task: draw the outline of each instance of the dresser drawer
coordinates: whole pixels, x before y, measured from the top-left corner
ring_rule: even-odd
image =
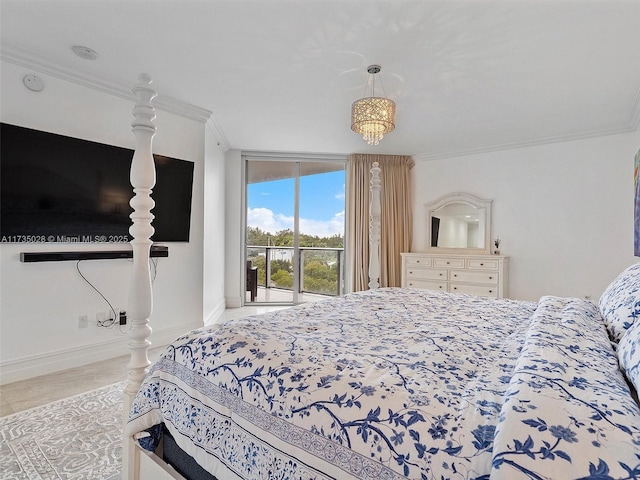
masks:
[[[452,283],[450,286],[450,292],[455,293],[460,293],[498,298],[498,290],[497,286],[468,285],[464,284],[458,284]]]
[[[406,272],[406,277],[408,281],[413,279],[418,280],[436,280],[447,281],[447,270],[445,269],[414,268],[408,268]]]
[[[494,270],[498,270],[499,266],[498,260],[491,260],[467,259],[467,268],[472,269]]]
[[[409,279],[404,286],[410,288],[416,288],[432,290],[436,290],[447,291],[447,286],[446,282],[440,282],[432,281],[417,279]]]
[[[499,298],[508,297],[508,257],[497,255],[465,255],[451,252],[441,254],[412,252],[414,253],[401,253],[402,261],[402,274],[401,283],[402,287],[427,289],[444,291],[454,293],[462,293]]]
[[[451,276],[450,280],[456,282],[467,282],[471,283],[484,284],[497,285],[498,283],[499,276],[498,272],[467,271],[454,271],[456,272],[451,272]]]
[[[465,258],[433,258],[433,266],[437,267],[456,268],[465,268]]]
[[[428,267],[432,266],[432,259],[429,257],[412,257],[408,256],[403,259],[407,267],[418,266]]]

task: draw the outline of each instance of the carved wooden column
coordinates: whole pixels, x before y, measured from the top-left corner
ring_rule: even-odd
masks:
[[[369,235],[370,254],[369,265],[369,289],[379,288],[380,264],[380,238],[381,224],[380,220],[381,214],[381,200],[380,196],[381,186],[381,181],[379,175],[381,170],[378,165],[378,162],[374,162],[370,171],[371,176],[370,183],[370,212]]]
[[[151,240],[154,230],[152,226],[153,215],[151,211],[155,204],[151,195],[156,180],[155,167],[152,152],[152,141],[156,131],[154,121],[155,112],[151,102],[157,93],[151,88],[152,80],[147,74],[140,74],[137,84],[132,90],[138,98],[133,110],[134,119],[131,125],[135,138],[135,150],[131,165],[130,178],[134,194],[130,202],[133,209],[131,216],[132,224],[129,230],[132,237],[131,243],[133,250],[133,269],[129,295],[128,315],[130,320],[129,343],[131,357],[128,366],[127,383],[124,392],[124,423],[126,424],[131,404],[144,378],[147,368],[150,364],[148,357],[149,338],[152,332],[149,324],[153,303],[149,263]],[[133,440],[125,437],[123,445],[123,462],[122,479],[133,478],[137,465],[135,446]]]

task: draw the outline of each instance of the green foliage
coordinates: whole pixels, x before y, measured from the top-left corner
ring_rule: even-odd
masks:
[[[329,266],[326,262],[322,262],[318,260],[314,260],[309,262],[305,262],[304,271],[304,290],[310,292],[331,295],[336,295],[338,272],[337,267],[337,263],[333,265]]]
[[[281,269],[276,272],[272,274],[271,279],[273,286],[287,289],[291,289],[293,285],[293,275],[285,270]]]
[[[293,246],[293,233],[290,229],[286,229],[273,234],[263,231],[257,227],[247,227],[247,246]],[[303,234],[300,234],[299,239],[300,247],[340,248],[344,248],[344,241],[343,236],[338,234],[328,237],[321,237]]]
[[[303,291],[328,295],[337,295],[338,265],[338,259],[339,251],[323,250],[304,250]],[[247,232],[247,254],[254,267],[258,267],[258,284],[265,287],[266,272],[265,247],[293,247],[293,232],[289,230],[278,231],[275,235],[264,232],[258,228],[248,227]],[[280,288],[291,289],[293,285],[293,264],[288,260],[275,258],[274,250],[271,250],[270,273],[271,286]],[[339,235],[324,238],[316,236],[301,235],[299,241],[301,247],[332,248],[344,249],[343,237]]]

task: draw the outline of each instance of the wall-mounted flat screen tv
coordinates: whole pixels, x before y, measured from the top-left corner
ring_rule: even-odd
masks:
[[[0,122],[0,241],[6,243],[64,243],[73,242],[88,243],[111,242],[120,243],[130,241],[131,209],[129,202],[133,194],[129,176],[133,150],[35,130]],[[151,239],[155,242],[189,242],[194,162],[154,154],[156,170],[156,183],[152,195],[155,202],[153,224],[155,232]]]

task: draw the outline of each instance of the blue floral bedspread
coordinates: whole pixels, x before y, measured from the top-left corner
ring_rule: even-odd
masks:
[[[593,302],[546,297],[535,303],[409,289],[383,288],[232,321],[191,332],[172,343],[149,372],[133,404],[127,429],[129,434],[138,434],[163,421],[181,447],[212,473],[220,462],[243,479],[521,479],[640,479],[640,412],[620,371],[605,328]],[[140,442],[152,450],[156,439],[149,437]]]

